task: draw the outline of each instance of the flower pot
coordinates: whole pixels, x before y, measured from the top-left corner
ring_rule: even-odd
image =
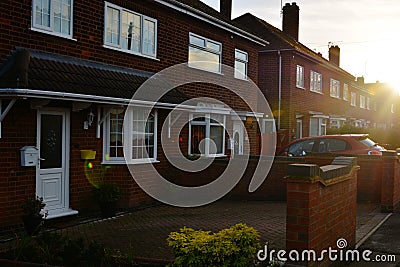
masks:
[[[104,218],[114,217],[116,214],[116,207],[117,201],[111,201],[107,202],[103,202],[99,203],[100,208],[103,219]]]
[[[23,215],[22,218],[24,225],[25,231],[26,231],[28,235],[33,235],[37,234],[40,230],[41,227],[42,217],[30,215]]]

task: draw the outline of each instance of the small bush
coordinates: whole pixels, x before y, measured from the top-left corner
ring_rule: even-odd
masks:
[[[173,250],[175,257],[175,261],[169,266],[249,266],[253,264],[254,258],[260,246],[259,234],[255,229],[244,224],[238,224],[227,229],[224,229],[219,232],[214,234],[209,231],[195,230],[184,227],[178,232],[174,232],[170,233],[167,240],[168,244]]]

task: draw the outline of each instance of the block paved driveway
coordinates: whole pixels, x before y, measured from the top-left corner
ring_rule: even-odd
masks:
[[[172,252],[165,241],[171,231],[177,231],[184,226],[196,229],[209,230],[215,232],[239,223],[245,223],[259,231],[262,243],[268,241],[270,249],[285,249],[286,202],[242,201],[223,200],[202,207],[190,208],[180,208],[163,205],[148,208],[120,215],[111,219],[97,220],[60,229],[59,231],[73,238],[82,237],[87,240],[95,240],[106,245],[107,247],[125,252],[131,251],[134,257],[139,257],[168,260],[173,258]],[[367,204],[358,206],[357,215],[357,241],[361,240],[385,215],[376,210],[376,205]]]

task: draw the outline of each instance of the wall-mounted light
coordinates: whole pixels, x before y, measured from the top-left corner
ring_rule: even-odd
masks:
[[[91,126],[93,122],[94,118],[94,114],[91,109],[87,116],[88,125]]]
[[[94,114],[91,109],[90,111],[87,115],[86,121],[84,121],[84,127],[83,125],[84,130],[88,130],[88,129],[92,124],[94,120]]]

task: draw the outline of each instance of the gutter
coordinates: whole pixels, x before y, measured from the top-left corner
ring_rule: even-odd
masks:
[[[241,29],[207,14],[192,7],[179,2],[175,0],[154,0],[163,5],[190,16],[201,20],[210,24],[218,27],[229,32],[237,35],[253,42],[260,45],[265,46],[269,44],[269,42],[260,38]]]
[[[30,97],[33,98],[37,98],[59,100],[66,100],[86,102],[90,102],[100,104],[129,105],[153,105],[157,107],[170,108],[170,109],[175,108],[179,106],[180,109],[196,109],[197,106],[184,105],[178,104],[166,103],[149,101],[139,100],[135,100],[123,98],[119,98],[103,96],[81,94],[73,93],[59,92],[39,90],[28,89],[12,88],[0,88],[0,95],[2,96],[7,95],[15,97],[26,98]]]

